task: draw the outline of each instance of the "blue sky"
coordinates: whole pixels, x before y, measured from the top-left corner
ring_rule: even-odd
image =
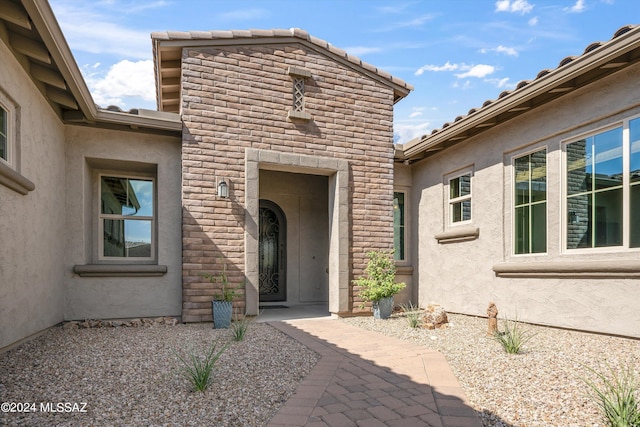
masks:
[[[619,27],[640,22],[639,0],[385,0],[96,0],[50,0],[51,5],[96,103],[102,106],[117,105],[126,110],[132,108],[156,109],[150,32],[165,31],[300,28],[412,84],[416,89],[395,106],[394,130],[401,144],[426,133],[482,104],[486,99],[494,99],[504,90],[513,89],[519,81],[533,79],[541,69],[556,68],[563,57],[581,54],[591,42],[609,40]]]

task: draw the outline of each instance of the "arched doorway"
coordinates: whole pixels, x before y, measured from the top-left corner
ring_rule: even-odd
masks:
[[[286,286],[286,218],[281,208],[274,202],[267,200],[260,200],[259,207],[259,300],[263,302],[286,301],[287,297]]]

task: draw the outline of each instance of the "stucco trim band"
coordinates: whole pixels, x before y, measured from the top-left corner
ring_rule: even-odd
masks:
[[[35,184],[25,177],[8,166],[0,162],[0,184],[23,195],[27,194],[35,189]]]
[[[73,268],[74,273],[82,277],[139,277],[162,276],[166,274],[168,269],[166,265],[145,265],[123,264],[89,264],[85,265],[75,265]]]
[[[479,237],[479,227],[460,227],[452,230],[435,234],[434,237],[440,244],[447,243],[451,243],[459,241],[473,240]]]
[[[525,277],[530,278],[541,277],[580,277],[615,278],[619,277],[630,278],[640,278],[640,260],[630,260],[626,261],[572,261],[550,262],[506,262],[495,264],[492,268],[497,277]]]

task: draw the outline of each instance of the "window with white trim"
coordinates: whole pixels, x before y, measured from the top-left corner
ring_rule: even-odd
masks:
[[[100,260],[152,260],[155,256],[155,223],[156,219],[155,198],[155,182],[152,178],[101,174],[99,177],[100,195],[99,222],[99,256]]]
[[[566,249],[609,247],[621,247],[631,248],[640,247],[640,220],[638,216],[640,209],[640,117],[630,120],[625,120],[622,125],[593,134],[565,144],[566,168]]]
[[[471,202],[472,198],[471,189],[471,181],[472,173],[468,172],[449,179],[449,223],[451,224],[466,223],[471,221],[472,216],[472,207]]]
[[[518,157],[513,159],[514,177],[514,254],[544,253],[547,249],[547,183],[546,148],[526,155]]]
[[[394,230],[394,259],[397,261],[404,261],[406,258],[406,238],[405,217],[406,213],[405,208],[405,192],[394,192],[393,208]]]

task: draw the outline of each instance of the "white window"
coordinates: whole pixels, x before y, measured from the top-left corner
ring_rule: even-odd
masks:
[[[152,178],[101,174],[99,178],[100,194],[99,221],[99,259],[104,260],[123,260],[136,261],[151,260],[155,258],[155,222],[156,218],[155,199],[155,183]]]
[[[610,247],[636,248],[640,246],[640,179],[640,117],[630,120],[625,120],[622,125],[591,134],[565,145],[566,169],[566,249]]]
[[[449,179],[449,199],[448,203],[449,207],[449,223],[452,224],[467,223],[471,221],[472,215],[472,195],[471,184],[472,172],[465,172]]]

